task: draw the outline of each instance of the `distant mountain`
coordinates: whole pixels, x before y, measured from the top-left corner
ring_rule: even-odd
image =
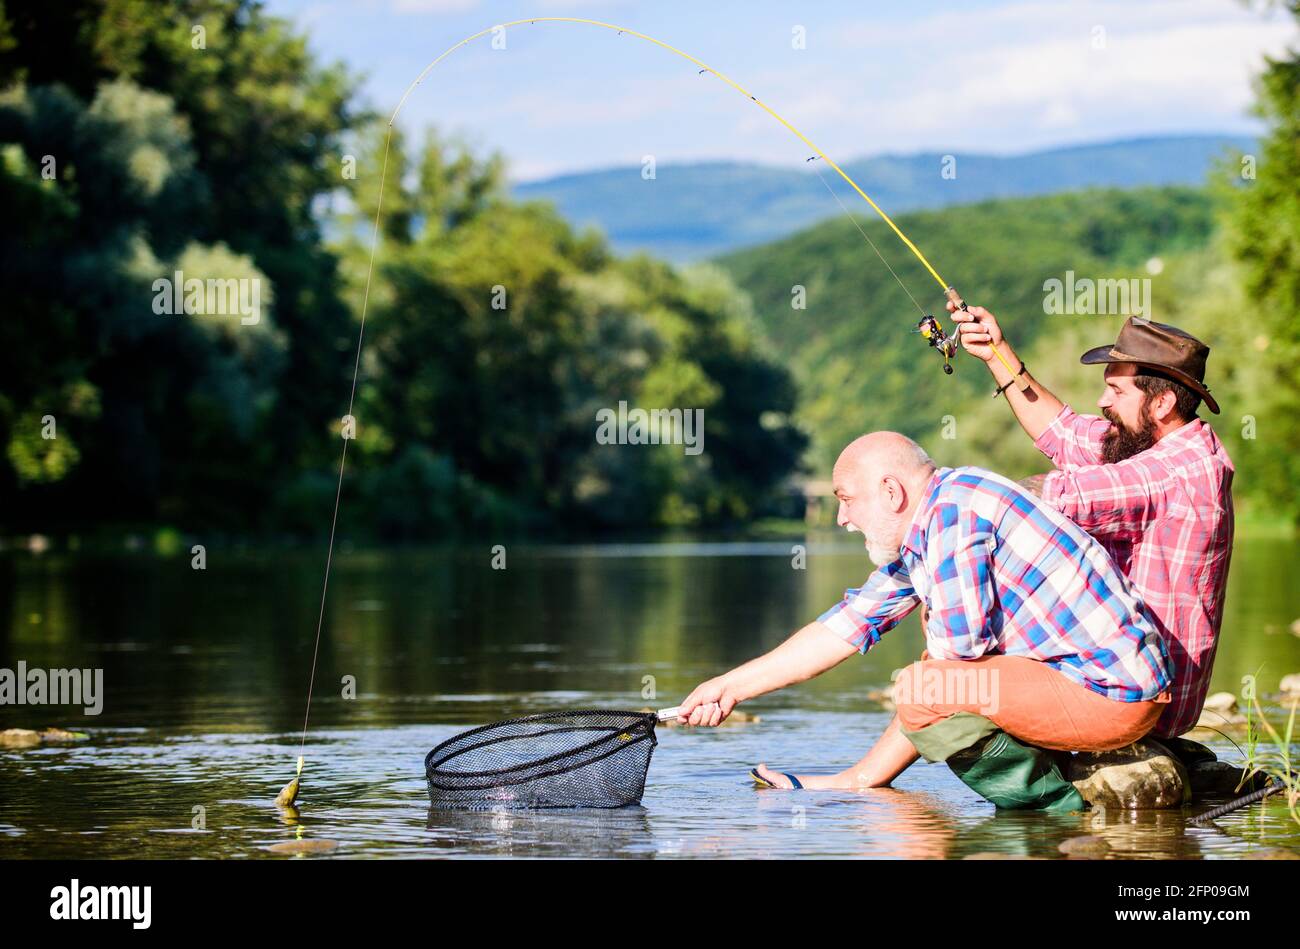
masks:
[[[811,167],[789,168],[743,163],[714,162],[659,166],[654,180],[643,180],[638,166],[567,175],[514,186],[515,198],[552,200],[566,218],[577,225],[594,224],[606,233],[620,254],[642,250],[681,263],[775,240],[841,212]],[[944,177],[946,157],[942,152],[883,156],[842,163],[846,171],[890,214],[977,202],[985,199],[1042,195],[1093,187],[1135,188],[1143,186],[1203,184],[1213,162],[1231,149],[1252,150],[1253,138],[1219,135],[1145,138],[1055,149],[1010,156],[956,152],[949,164],[956,176]],[[871,211],[833,170],[822,166],[822,175],[852,212]]]

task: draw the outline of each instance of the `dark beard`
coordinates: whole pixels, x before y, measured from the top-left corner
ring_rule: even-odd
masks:
[[[1155,423],[1144,404],[1140,415],[1139,428],[1135,430],[1127,427],[1108,409],[1103,409],[1103,415],[1111,424],[1111,428],[1103,435],[1101,455],[1103,463],[1111,464],[1128,459],[1156,444]]]

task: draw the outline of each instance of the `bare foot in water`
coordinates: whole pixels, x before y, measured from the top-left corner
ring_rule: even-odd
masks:
[[[815,790],[856,789],[863,786],[852,773],[846,771],[830,775],[795,775],[804,789]],[[783,773],[770,769],[764,764],[759,764],[755,770],[764,779],[776,787],[782,789],[791,789],[792,785],[788,777]]]

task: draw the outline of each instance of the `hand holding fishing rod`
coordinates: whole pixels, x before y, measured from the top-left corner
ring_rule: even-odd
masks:
[[[945,292],[948,299],[946,308],[957,324],[956,336],[960,338],[963,347],[973,355],[988,362],[988,358],[979,350],[985,347],[995,356],[1012,378],[993,392],[995,398],[1002,393],[1015,381],[1021,392],[1028,392],[1030,388],[1029,378],[1022,360],[1018,369],[1014,369],[998,348],[1004,343],[1000,328],[992,314],[982,307],[970,308],[953,287],[948,287]]]

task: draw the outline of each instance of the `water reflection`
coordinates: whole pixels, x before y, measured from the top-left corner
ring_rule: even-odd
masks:
[[[650,856],[663,851],[657,846],[646,809],[640,805],[610,810],[565,810],[525,811],[500,809],[488,811],[452,811],[429,808],[427,815],[428,845],[431,852],[473,853],[482,856],[594,857]]]

